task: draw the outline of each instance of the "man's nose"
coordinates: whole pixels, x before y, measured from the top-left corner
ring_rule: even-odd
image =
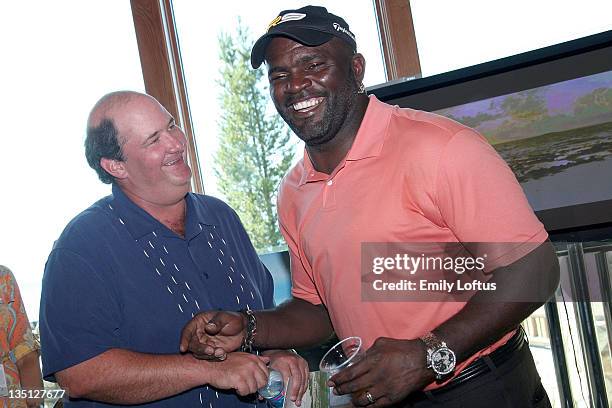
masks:
[[[168,132],[167,143],[170,151],[182,151],[185,149],[186,141],[186,137],[182,130],[178,129],[174,129],[176,130],[172,132]]]
[[[287,84],[287,91],[291,93],[298,93],[312,85],[311,81],[308,77],[300,75],[292,75],[289,80]]]

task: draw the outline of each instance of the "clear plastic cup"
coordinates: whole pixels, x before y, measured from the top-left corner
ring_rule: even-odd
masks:
[[[360,337],[349,337],[342,340],[332,347],[322,358],[319,365],[320,371],[327,373],[327,379],[346,368],[356,363],[363,356],[362,341]],[[341,395],[335,395],[330,386],[329,393],[329,407],[340,407],[351,403],[351,394]]]

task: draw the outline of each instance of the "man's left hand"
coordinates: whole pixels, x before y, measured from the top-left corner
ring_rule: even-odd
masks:
[[[337,394],[352,394],[352,401],[355,406],[384,407],[401,401],[412,392],[421,390],[427,385],[434,381],[435,377],[432,370],[426,368],[426,346],[419,340],[399,340],[381,337],[377,339],[373,345],[357,363],[345,369],[331,377],[328,385],[334,387]],[[373,402],[368,399],[369,394]]]
[[[300,406],[303,396],[307,389],[309,377],[309,370],[307,362],[301,357],[292,351],[288,350],[268,350],[261,354],[270,358],[270,362],[269,366],[273,369],[281,373],[286,384],[289,377],[291,377],[291,382],[290,387],[286,392],[286,397],[295,403],[296,406]]]

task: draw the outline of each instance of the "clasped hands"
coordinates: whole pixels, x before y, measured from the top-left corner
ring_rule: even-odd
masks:
[[[412,392],[421,390],[435,380],[433,372],[425,367],[426,347],[420,340],[400,340],[382,337],[377,339],[360,360],[353,365],[336,374],[329,379],[328,386],[333,387],[336,394],[351,394],[353,406],[385,407],[402,401]],[[240,348],[245,335],[246,320],[242,314],[230,312],[203,312],[195,316],[183,329],[180,346],[182,352],[191,352],[195,357],[203,359],[217,358],[222,359],[231,352]],[[271,361],[270,366],[283,374],[283,378],[292,377],[292,386],[287,394],[292,401],[300,402],[305,391],[308,378],[308,368],[290,358],[282,358],[276,362]]]
[[[246,322],[243,314],[231,312],[203,312],[196,315],[182,330],[180,345],[180,352],[191,352],[195,358],[206,360],[213,360],[220,361],[231,360],[233,355],[240,355],[261,360],[271,368],[281,373],[285,383],[291,378],[290,386],[285,395],[298,406],[300,407],[302,398],[307,389],[309,374],[307,362],[294,352],[287,350],[268,350],[263,352],[261,356],[256,356],[238,352],[245,336]],[[267,381],[267,369],[266,372],[265,382],[258,381],[256,390],[264,386]],[[257,379],[259,373],[255,371],[255,376]],[[255,392],[250,387],[250,393]],[[238,392],[241,396],[247,394]]]

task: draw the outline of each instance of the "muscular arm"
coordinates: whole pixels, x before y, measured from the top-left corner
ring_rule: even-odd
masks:
[[[510,265],[496,270],[491,281],[496,283],[497,291],[479,291],[460,312],[434,330],[437,335],[442,339],[455,351],[458,361],[464,360],[479,350],[493,343],[519,324],[546,301],[554,293],[559,281],[559,264],[551,243],[546,241],[524,257]]]
[[[328,339],[333,333],[333,328],[326,308],[322,305],[314,305],[306,301],[293,298],[274,309],[255,312],[257,323],[257,332],[254,339],[255,346],[262,348],[301,348],[314,346]]]
[[[255,312],[257,326],[254,338],[254,346],[266,349],[299,348],[312,346],[318,344],[332,336],[333,328],[327,310],[323,305],[314,305],[306,301],[294,298],[273,309]],[[213,355],[221,357],[226,353],[238,349],[242,344],[246,331],[246,319],[242,314],[231,312],[221,312],[211,311],[197,314],[182,330],[180,348],[182,352],[191,351],[198,359]]]
[[[113,404],[138,404],[153,401],[172,396],[200,385],[209,384],[222,389],[235,388],[240,395],[246,395],[254,392],[267,382],[267,369],[265,363],[259,357],[241,353],[230,354],[224,362],[211,362],[194,359],[191,355],[155,355],[139,353],[121,349],[111,349],[95,357],[56,373],[56,378],[61,387],[66,389],[71,398],[84,398]]]
[[[460,312],[436,328],[434,332],[439,338],[443,339],[456,354],[458,361],[463,361],[477,351],[489,346],[518,325],[553,294],[559,280],[559,265],[551,244],[547,241],[524,257],[510,265],[496,270],[490,282],[495,282],[498,290],[490,292],[481,291],[473,297]],[[372,347],[368,350],[364,359],[331,378],[331,383],[339,394],[353,393],[353,405],[362,406],[383,407],[401,400],[412,391],[420,390],[435,380],[433,372],[425,367],[426,347],[420,339],[404,340],[384,338],[378,338]],[[368,390],[376,399],[375,404],[370,404],[362,390]]]

